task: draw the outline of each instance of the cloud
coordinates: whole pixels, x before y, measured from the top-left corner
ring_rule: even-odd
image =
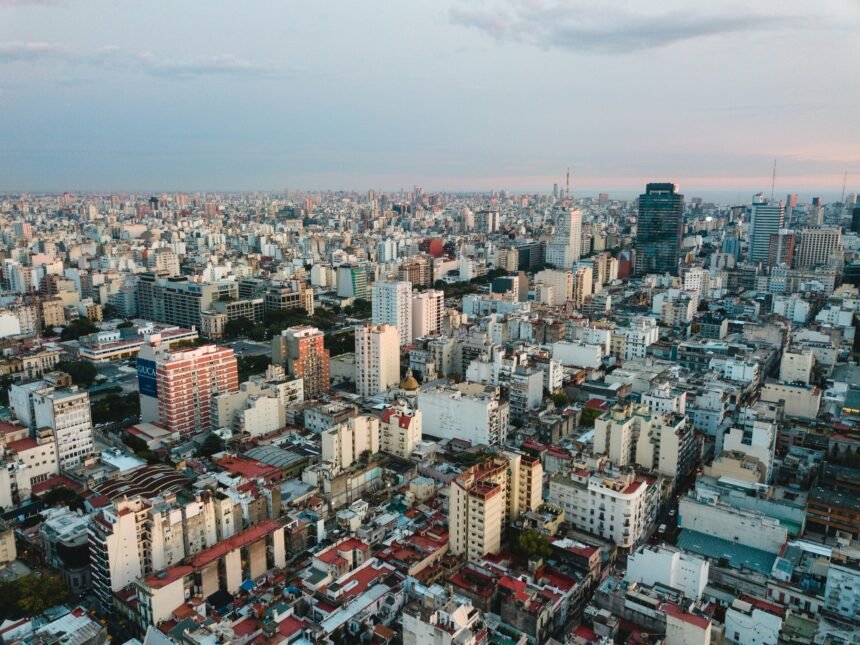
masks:
[[[184,60],[177,60],[159,57],[148,51],[132,51],[111,45],[89,52],[74,51],[57,44],[42,42],[15,42],[0,44],[0,63],[35,63],[44,61],[59,62],[82,68],[101,69],[113,72],[142,74],[164,79],[189,80],[208,77],[257,78],[281,78],[288,75],[288,71],[281,68],[253,63],[231,54],[223,54]]]
[[[462,4],[449,9],[449,20],[454,24],[477,29],[501,41],[521,42],[548,48],[608,54],[623,54],[662,47],[702,37],[781,28],[804,22],[808,26],[810,18],[793,15],[783,10],[774,10],[767,14],[754,12],[739,6],[714,6],[714,2],[701,4],[701,9],[682,7],[657,11],[638,9],[633,3],[614,0],[599,3],[585,0],[492,0],[488,3]],[[650,7],[652,3],[638,3],[644,7]]]
[[[61,46],[55,44],[44,42],[28,42],[14,41],[0,45],[0,63],[25,62],[32,62],[49,59],[61,59],[69,53]]]

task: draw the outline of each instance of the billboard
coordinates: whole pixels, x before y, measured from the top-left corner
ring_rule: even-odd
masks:
[[[138,386],[140,395],[157,398],[158,394],[157,389],[156,366],[154,361],[138,358],[137,362]]]

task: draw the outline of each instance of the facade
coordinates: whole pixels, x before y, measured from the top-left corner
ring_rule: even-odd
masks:
[[[355,334],[356,388],[359,395],[366,397],[372,396],[386,392],[400,381],[400,346],[399,335],[396,327],[388,324],[372,324],[357,328]]]
[[[147,320],[175,325],[189,329],[199,329],[201,325],[201,313],[210,309],[213,303],[220,300],[238,299],[238,284],[233,281],[224,281],[209,283],[191,281],[186,277],[170,277],[160,274],[149,272],[138,275],[138,316]]]
[[[273,363],[286,366],[289,374],[303,379],[304,398],[309,400],[321,397],[330,390],[330,354],[324,345],[324,333],[317,328],[308,326],[296,326],[283,330],[280,336],[273,338]]]
[[[422,436],[422,414],[420,410],[411,410],[405,407],[393,407],[385,409],[380,420],[380,450],[404,459],[408,459]]]
[[[57,453],[57,463],[60,469],[67,469],[79,465],[84,458],[92,454],[94,447],[89,395],[86,391],[79,391],[75,385],[67,388],[47,388],[33,393],[32,400],[35,429],[49,428],[54,436]]]
[[[806,228],[802,230],[800,241],[797,247],[797,260],[794,266],[801,269],[831,264],[835,258],[841,254],[842,249],[841,228]]]
[[[585,469],[568,474],[556,473],[550,481],[547,502],[564,509],[565,519],[583,530],[612,541],[619,547],[630,550],[643,542],[654,528],[659,502],[659,483],[655,480],[637,477],[631,472],[617,472],[591,473]]]
[[[643,545],[628,556],[625,579],[651,586],[657,583],[679,590],[689,599],[699,601],[708,582],[709,565],[707,561],[666,546],[657,546]]]
[[[137,361],[142,423],[157,421],[184,437],[212,429],[212,398],[220,394],[238,391],[237,361],[232,349],[223,346],[207,345],[185,350],[171,350],[159,344],[157,340],[141,348]]]
[[[678,275],[683,226],[684,196],[677,192],[677,185],[668,183],[651,183],[646,186],[646,192],[639,197],[639,206],[637,222],[635,269],[636,275],[657,274],[665,274]]]
[[[348,469],[359,460],[364,453],[371,455],[378,453],[380,449],[380,420],[376,417],[365,415],[360,415],[323,432],[321,436],[321,455],[322,461],[331,464],[331,472],[336,475],[343,471]]]
[[[372,290],[372,322],[377,325],[385,324],[392,325],[397,329],[400,345],[408,345],[412,339],[412,288],[411,283],[399,281],[383,281],[374,283]]]
[[[542,469],[539,459],[517,453],[505,452],[465,471],[451,482],[449,498],[449,536],[451,553],[464,556],[470,562],[480,562],[485,554],[499,552],[507,523],[516,520],[522,512],[536,510],[541,503]]]
[[[427,290],[412,294],[411,304],[412,312],[411,316],[412,322],[411,339],[419,338],[441,332],[443,316],[445,310],[444,299],[444,292],[436,290]]]
[[[542,302],[551,306],[562,305],[573,296],[573,274],[572,270],[546,269],[535,274],[534,280],[537,285],[543,285],[550,288],[546,296],[539,299]]]
[[[437,386],[421,389],[418,394],[417,405],[423,416],[423,434],[444,439],[462,439],[470,442],[474,445],[500,446],[504,444],[508,433],[509,417],[509,403],[501,400],[498,388],[470,383],[462,383],[452,386]]]
[[[557,216],[555,224],[555,231],[551,240],[546,246],[546,262],[562,270],[570,269],[579,259],[581,255],[582,223],[582,213],[575,209],[569,209]]]
[[[751,262],[767,263],[770,257],[771,235],[778,235],[785,225],[785,202],[771,202],[760,193],[753,197],[750,220],[749,247],[748,257]]]
[[[341,265],[337,271],[337,295],[344,298],[367,299],[368,295],[367,284],[367,273],[364,267],[356,265]]]

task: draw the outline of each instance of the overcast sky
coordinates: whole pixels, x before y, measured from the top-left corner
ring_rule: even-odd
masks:
[[[846,169],[849,192],[860,190],[860,5],[857,0],[656,1],[505,0],[0,0],[0,190],[145,190],[396,189],[417,184],[428,190],[550,190],[569,165],[576,191],[639,191],[647,180],[676,180],[685,192],[770,190],[772,159],[777,158],[777,191],[839,195]]]

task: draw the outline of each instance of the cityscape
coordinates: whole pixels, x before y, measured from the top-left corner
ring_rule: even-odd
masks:
[[[855,645],[860,641],[860,223],[856,66],[860,8],[847,1],[763,3],[752,12],[719,0],[707,9],[672,1],[645,3],[513,0],[316,7],[188,4],[0,0],[0,249],[0,642],[6,645],[613,645]],[[769,98],[739,98],[753,78]],[[798,99],[799,82],[819,87]]]

